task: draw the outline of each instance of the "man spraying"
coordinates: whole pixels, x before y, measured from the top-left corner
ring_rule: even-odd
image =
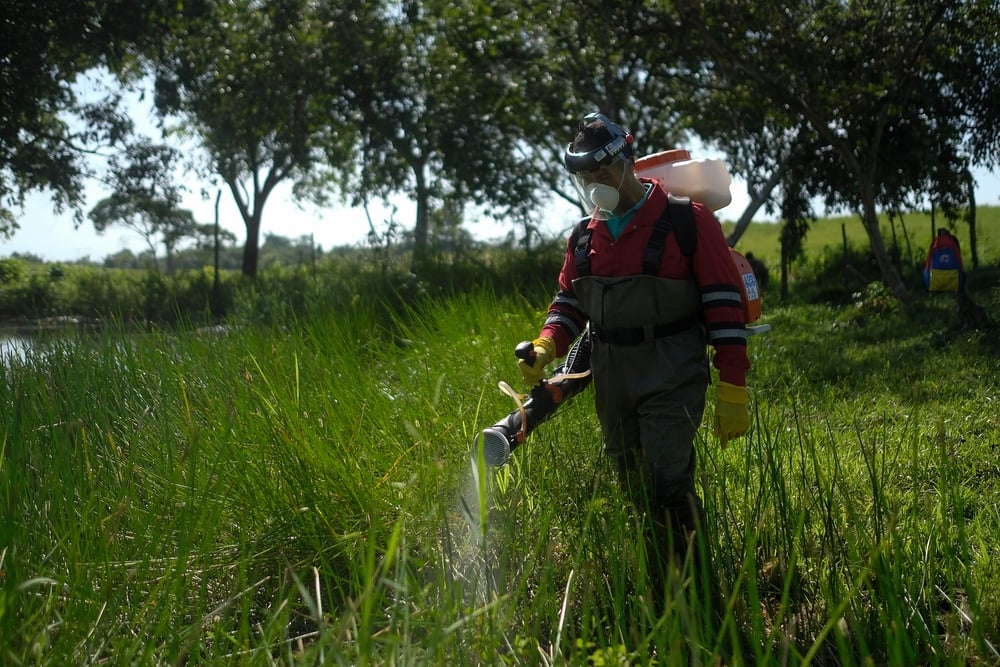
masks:
[[[565,355],[571,343],[590,325],[591,365],[597,411],[607,453],[615,463],[620,484],[639,510],[648,514],[654,529],[654,548],[666,563],[686,553],[690,538],[703,522],[704,511],[694,485],[696,459],[693,441],[705,408],[705,394],[711,378],[706,345],[712,345],[719,379],[713,425],[722,446],[749,429],[747,336],[739,287],[741,278],[732,261],[721,227],[711,211],[701,203],[672,197],[658,180],[634,175],[633,136],[601,113],[586,116],[565,152],[564,161],[582,195],[595,206],[589,220],[578,226],[569,239],[556,293],[544,324],[527,353],[521,347],[518,364],[525,382],[533,386],[543,381],[548,363]],[[674,231],[677,217],[693,214],[694,239],[679,241]]]

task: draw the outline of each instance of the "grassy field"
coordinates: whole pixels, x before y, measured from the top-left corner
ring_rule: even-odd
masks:
[[[751,340],[753,431],[722,451],[708,429],[701,430],[699,483],[709,514],[710,548],[727,604],[722,626],[710,620],[687,576],[671,582],[666,613],[652,611],[637,520],[619,494],[603,456],[589,390],[538,430],[503,469],[488,470],[469,462],[474,436],[515,407],[496,387],[500,379],[520,387],[511,350],[538,329],[547,293],[504,298],[487,292],[414,306],[387,327],[364,299],[336,312],[318,312],[281,326],[55,339],[7,362],[1,382],[0,503],[0,660],[3,664],[666,665],[712,664],[937,665],[996,664],[1000,659],[1000,493],[997,330],[958,329],[951,299],[917,294],[905,304],[872,287],[850,304],[770,305],[764,317],[774,330]],[[1000,296],[995,270],[969,279],[976,299],[996,317]],[[981,223],[983,257],[996,262],[996,218]],[[748,232],[747,247],[768,254]]]
[[[928,247],[933,237],[933,229],[949,225],[939,211],[933,219],[929,213],[908,213],[890,220],[885,214],[880,219],[880,228],[887,248],[898,247],[904,278],[915,287],[920,286],[916,268],[922,268]],[[804,242],[804,255],[793,267],[792,274],[807,272],[818,264],[843,255],[845,240],[849,248],[867,251],[869,244],[867,235],[858,216],[822,218],[811,225]],[[751,252],[766,263],[776,278],[780,263],[780,224],[754,222],[748,227],[735,247],[743,252]],[[1000,207],[983,206],[977,208],[976,226],[977,232],[976,253],[981,264],[996,263],[1000,255]],[[968,225],[963,218],[953,229],[961,244],[965,265],[972,267],[972,249]],[[732,229],[733,223],[723,223],[727,235]]]

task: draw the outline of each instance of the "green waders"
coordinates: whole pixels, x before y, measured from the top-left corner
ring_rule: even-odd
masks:
[[[705,408],[705,393],[711,377],[707,355],[708,333],[698,317],[701,305],[700,294],[694,282],[667,279],[648,275],[620,277],[583,276],[574,281],[575,293],[589,316],[593,334],[592,365],[596,408],[602,427],[606,451],[616,465],[620,483],[640,513],[646,515],[653,531],[650,546],[652,580],[662,596],[667,568],[681,566],[693,532],[703,523],[704,511],[694,485],[696,458],[693,442]],[[693,550],[696,568],[703,563],[697,548]]]

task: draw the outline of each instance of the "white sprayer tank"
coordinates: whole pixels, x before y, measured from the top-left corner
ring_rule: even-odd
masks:
[[[691,159],[689,151],[682,149],[675,149],[651,154],[640,158],[635,163],[635,173],[639,176],[651,177],[660,181],[668,192],[704,203],[711,211],[716,211],[730,204],[732,200],[730,189],[732,179],[724,162],[720,159]]]

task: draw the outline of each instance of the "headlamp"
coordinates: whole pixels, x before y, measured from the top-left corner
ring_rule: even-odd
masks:
[[[567,147],[564,157],[564,161],[567,168],[571,173],[592,172],[612,163],[617,159],[630,158],[632,153],[631,144],[633,140],[633,136],[601,113],[590,113],[583,120],[584,124],[597,120],[601,121],[610,135],[610,140],[604,145],[587,152],[574,152],[572,141]]]

